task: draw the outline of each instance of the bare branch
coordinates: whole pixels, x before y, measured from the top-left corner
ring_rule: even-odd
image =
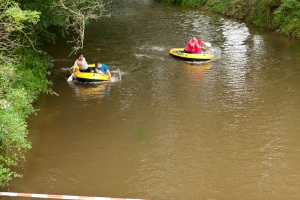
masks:
[[[110,0],[106,3],[105,3],[101,0],[59,0],[52,6],[59,6],[59,7],[64,9],[65,13],[62,12],[61,9],[57,9],[57,14],[66,16],[66,21],[67,29],[75,33],[76,37],[73,37],[73,40],[67,41],[74,44],[73,49],[69,56],[76,52],[80,49],[84,49],[83,48],[85,33],[86,22],[91,19],[98,19],[102,16],[108,16],[106,15],[105,14],[105,6],[112,1]]]
[[[0,12],[0,51],[2,52],[0,55],[0,60],[4,61],[9,60],[14,60],[15,58],[14,53],[13,55],[12,50],[16,48],[32,46],[35,51],[34,42],[28,37],[33,31],[26,32],[22,30],[26,27],[28,28],[25,30],[32,30],[32,24],[36,24],[38,20],[39,13],[34,11],[22,11],[17,3],[7,2],[0,4],[0,10],[4,12]],[[22,36],[23,33],[25,37]]]

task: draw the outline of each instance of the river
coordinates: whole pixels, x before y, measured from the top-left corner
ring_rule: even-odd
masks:
[[[150,199],[155,200],[200,200],[230,200],[235,199],[254,200],[292,200],[300,198],[300,44],[271,32],[265,31],[248,24],[209,12],[172,6],[153,0],[126,0],[113,2],[108,9],[112,15],[91,23],[87,28],[83,54],[89,63],[99,61],[107,64],[112,72],[120,71],[121,79],[107,84],[83,84],[67,81],[70,66],[74,63],[75,56],[69,56],[72,47],[61,39],[54,45],[45,48],[53,58],[54,66],[49,77],[53,82],[53,89],[58,95],[41,94],[34,106],[39,109],[37,116],[31,116],[28,120],[32,149],[26,153],[26,160],[17,170],[24,178],[14,179],[6,191],[31,193]],[[170,56],[167,52],[174,47],[183,47],[193,34],[212,44],[212,49],[207,52],[215,57],[209,62],[190,63],[178,60]],[[1,196],[1,200],[18,199]]]

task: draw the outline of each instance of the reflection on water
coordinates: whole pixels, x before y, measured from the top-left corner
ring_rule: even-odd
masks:
[[[73,82],[68,82],[74,91],[76,95],[78,100],[87,101],[85,100],[95,99],[102,100],[102,98],[108,97],[110,92],[111,84],[110,82],[100,83],[83,83],[75,81],[71,81]]]
[[[112,70],[111,73],[111,80],[109,81],[104,81],[98,82],[100,81],[92,82],[81,82],[74,79],[73,81],[68,81],[68,83],[75,93],[77,97],[78,100],[86,101],[87,100],[96,99],[100,100],[109,96],[109,93],[111,89],[111,85],[116,82],[120,82],[122,79],[122,72],[118,69],[116,70]]]
[[[211,66],[211,64],[210,62],[201,64],[199,63],[192,63],[182,62],[182,66],[183,68],[186,72],[189,78],[195,82],[196,83],[201,83],[203,81],[203,77],[204,77],[206,73],[208,73]]]
[[[236,23],[225,21],[222,27],[220,28],[223,30],[222,34],[224,39],[225,39],[223,46],[223,52],[226,56],[226,60],[229,60],[228,64],[230,68],[234,68],[238,67],[247,66],[249,57],[247,53],[248,53],[249,48],[247,42],[246,42],[250,35],[249,31],[245,24]],[[236,72],[232,71],[232,75],[236,74],[234,73]],[[231,73],[230,70],[229,73]]]
[[[222,105],[225,107],[231,107],[234,109],[244,106],[245,101],[251,97],[252,86],[249,82],[248,76],[251,69],[252,62],[249,55],[252,49],[249,48],[249,41],[250,35],[248,27],[243,23],[235,22],[228,20],[222,20],[222,24],[220,27],[222,31],[222,37],[224,38],[224,42],[222,46],[223,50],[223,72],[224,72],[222,81],[226,86],[223,90],[226,95],[223,97],[228,100]],[[232,101],[232,104],[227,103]]]

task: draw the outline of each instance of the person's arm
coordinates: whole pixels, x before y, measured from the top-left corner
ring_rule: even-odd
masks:
[[[75,62],[73,66],[72,71],[74,73],[76,71],[77,61],[76,59]]]
[[[191,48],[192,47],[193,48],[195,44],[195,41],[191,40],[190,40],[189,44]]]
[[[202,42],[201,47],[201,49],[205,50],[209,50],[209,48],[205,46],[204,42]]]
[[[109,70],[107,70],[107,75],[109,76],[109,80],[111,80],[111,74]]]
[[[96,73],[103,74],[103,72],[102,71],[97,69],[96,67],[95,69]]]
[[[199,47],[203,50],[209,50],[209,48],[205,46],[204,46]]]
[[[103,64],[103,68],[104,66],[106,70],[105,69],[105,74],[108,75],[110,81],[111,79],[111,74],[107,65],[105,64]]]

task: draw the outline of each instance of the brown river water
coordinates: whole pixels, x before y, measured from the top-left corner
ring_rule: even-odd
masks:
[[[5,191],[30,193],[149,199],[150,200],[230,200],[234,199],[255,200],[293,200],[300,199],[300,43],[238,21],[207,12],[166,5],[153,0],[126,0],[113,2],[108,9],[113,16],[91,23],[87,30],[83,53],[89,63],[99,61],[108,65],[115,76],[113,82],[101,84],[82,84],[75,82],[68,83],[69,68],[74,62],[75,56],[69,56],[72,47],[61,39],[53,46],[45,47],[53,59],[54,66],[49,77],[53,82],[53,89],[58,95],[40,95],[34,106],[39,109],[37,116],[31,116],[28,120],[32,149],[26,153],[26,160],[17,170],[24,178],[14,179]],[[171,57],[168,52],[172,47],[183,47],[192,35],[202,36],[203,40],[211,43],[213,48],[206,53],[214,56],[211,62],[188,63]],[[17,197],[0,197],[1,200],[18,199]]]

